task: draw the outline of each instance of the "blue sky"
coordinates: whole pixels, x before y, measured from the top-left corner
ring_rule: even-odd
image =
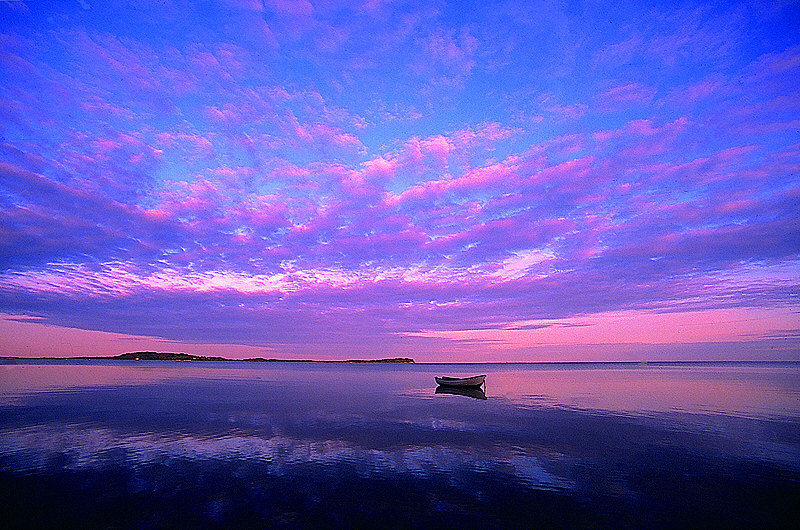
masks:
[[[257,356],[334,358],[407,354],[422,360],[580,360],[658,358],[798,358],[798,287],[800,130],[798,2],[602,3],[598,2],[190,1],[83,2],[1,2],[0,54],[0,305],[3,355],[57,355],[130,351],[134,347]]]

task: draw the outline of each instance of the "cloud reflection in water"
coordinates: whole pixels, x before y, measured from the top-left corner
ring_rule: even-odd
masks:
[[[170,366],[132,384],[81,385],[80,369],[72,370],[73,384],[4,394],[0,424],[0,476],[8,491],[39,490],[39,498],[58,505],[71,501],[94,513],[119,517],[118,504],[144,503],[128,515],[138,525],[143,513],[161,517],[161,523],[188,519],[198,524],[279,524],[281,517],[297,525],[373,523],[391,513],[401,527],[446,516],[478,519],[488,524],[523,524],[531,507],[543,512],[542,521],[560,526],[628,521],[633,524],[674,522],[675,512],[694,524],[712,516],[731,522],[743,517],[778,518],[800,474],[796,411],[774,409],[771,414],[705,413],[649,404],[661,394],[657,392],[638,401],[649,406],[632,412],[630,396],[647,387],[654,371],[643,369],[616,372],[540,370],[522,367],[490,369],[487,401],[434,393],[431,367],[262,367],[248,370]],[[672,373],[675,381],[711,379],[736,387],[748,379],[739,371],[718,367],[708,375]],[[597,390],[597,381],[615,381],[598,409],[573,406]],[[786,374],[777,369],[777,380],[756,370],[751,377],[762,386],[778,389]],[[20,513],[34,513],[38,501],[19,494]],[[535,385],[547,379],[563,382],[584,380],[583,387]],[[620,400],[628,404],[615,410],[612,405]]]

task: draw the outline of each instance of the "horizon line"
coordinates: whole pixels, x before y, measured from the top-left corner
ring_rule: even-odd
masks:
[[[586,361],[451,361],[447,362],[425,361],[416,361],[411,358],[413,362],[375,362],[387,359],[348,359],[344,360],[328,359],[269,359],[265,362],[255,362],[255,364],[278,363],[319,363],[342,364],[390,364],[441,365],[499,365],[522,364],[553,365],[582,365],[605,364],[636,365],[663,365],[688,364],[692,365],[713,364],[773,364],[800,363],[800,359],[766,359],[694,360],[626,360]],[[0,360],[26,360],[35,361],[39,360],[60,361],[129,361],[129,359],[101,356],[47,357],[49,356],[37,357],[5,356],[0,355]],[[196,359],[155,359],[135,361],[136,362],[254,362],[254,358],[223,358],[210,360]]]

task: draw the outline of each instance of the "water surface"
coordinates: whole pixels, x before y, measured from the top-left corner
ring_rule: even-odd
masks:
[[[1,516],[15,526],[188,527],[204,526],[447,527],[478,525],[493,527],[608,527],[677,526],[780,527],[798,518],[800,466],[800,372],[799,363],[511,365],[397,365],[192,362],[5,361],[0,364],[0,484],[5,491]],[[435,392],[434,375],[470,375],[487,373],[485,400]]]

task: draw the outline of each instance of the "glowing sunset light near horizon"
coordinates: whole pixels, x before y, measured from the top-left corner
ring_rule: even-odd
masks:
[[[0,3],[0,356],[110,355],[145,349],[242,358],[334,359],[412,356],[416,361],[800,360],[800,35],[798,2],[623,3],[498,1],[280,0],[69,2],[38,0]]]

